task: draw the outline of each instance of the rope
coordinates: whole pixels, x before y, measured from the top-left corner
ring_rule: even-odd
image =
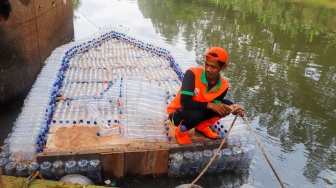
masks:
[[[212,158],[207,165],[199,175],[188,187],[191,188],[199,179],[206,171],[214,160],[217,155],[219,152],[219,151],[225,142],[238,116],[238,114],[237,113],[227,133],[224,138],[219,147]],[[284,186],[273,166],[268,158],[266,154],[257,137],[254,132],[245,115],[245,113],[243,117],[244,119],[248,125],[261,150],[266,159],[275,175],[279,182],[282,188],[284,188]],[[231,113],[241,108],[237,107],[231,111]]]
[[[218,154],[220,150],[224,144],[231,130],[232,129],[235,122],[238,116],[238,114],[237,114],[234,119],[227,133],[224,138],[219,147],[215,153],[212,158],[207,165],[194,181],[189,185],[189,188],[193,188],[192,187],[199,179],[206,171],[214,160]],[[237,110],[238,109],[234,109],[233,111]]]
[[[90,22],[99,30],[100,30],[98,26],[93,23],[88,17],[84,15],[81,11],[77,10],[80,14],[81,14]]]
[[[31,175],[27,178],[26,185],[25,184],[24,188],[29,188],[29,183],[33,180],[38,176],[40,176],[39,171],[36,171],[35,173]]]
[[[37,171],[31,167],[29,162],[26,162],[19,157],[18,157],[14,154],[8,150],[1,146],[0,147],[0,151],[2,150],[10,154],[15,157],[17,162],[23,163],[29,168],[32,170]],[[43,181],[44,179],[40,173],[39,172],[38,170],[37,172],[33,178],[33,179],[37,176],[39,176]],[[28,180],[26,181],[28,181],[30,177],[28,177]],[[27,183],[29,184],[29,183],[31,180]],[[36,161],[36,158],[35,159]]]
[[[243,117],[246,122],[248,125],[252,133],[262,152],[270,166],[275,175],[279,182],[282,188],[284,188],[284,186],[273,166],[267,156],[257,137],[248,121],[245,115]]]

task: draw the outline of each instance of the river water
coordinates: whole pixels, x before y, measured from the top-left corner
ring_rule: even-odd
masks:
[[[163,43],[167,43],[185,51],[186,58],[195,59],[199,64],[203,64],[205,51],[211,46],[221,46],[227,49],[229,56],[229,66],[223,73],[231,83],[228,98],[235,102],[245,106],[247,116],[275,170],[286,187],[336,187],[336,96],[336,4],[333,0],[326,4],[318,4],[277,0],[268,1],[220,0],[215,1],[143,0],[118,1],[114,0],[84,0],[76,3],[74,10],[75,41],[98,31],[100,27],[112,24],[124,25],[132,32]],[[226,173],[219,175],[205,175],[196,183],[204,187],[280,187],[278,180],[258,147],[249,169],[241,173]],[[116,181],[116,185],[123,187],[172,187],[193,181],[195,177],[175,179],[159,176],[160,177],[128,178]],[[19,112],[20,104],[16,108],[12,108],[0,117],[7,128],[2,129],[2,135],[10,131],[12,123]]]

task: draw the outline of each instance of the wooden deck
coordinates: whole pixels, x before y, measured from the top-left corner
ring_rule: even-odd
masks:
[[[153,175],[166,174],[168,171],[168,166],[171,154],[178,152],[191,151],[201,151],[207,149],[213,149],[218,147],[221,141],[222,140],[213,140],[206,138],[202,135],[191,130],[189,134],[193,142],[192,144],[184,145],[179,145],[176,141],[174,134],[175,126],[169,123],[170,128],[169,133],[173,140],[166,142],[147,142],[140,140],[133,140],[122,138],[118,135],[99,137],[95,135],[100,129],[96,126],[92,126],[90,127],[85,125],[70,126],[52,125],[50,130],[46,146],[43,152],[38,154],[37,161],[40,163],[44,161],[54,161],[58,159],[65,161],[69,159],[77,160],[83,158],[90,160],[91,159],[100,159],[102,167],[102,171],[103,179],[107,179],[113,177],[118,178],[126,176],[139,175]]]

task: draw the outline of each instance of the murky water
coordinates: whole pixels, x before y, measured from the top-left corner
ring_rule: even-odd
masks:
[[[195,58],[201,65],[204,59],[204,53],[210,46],[222,46],[226,48],[229,54],[229,67],[224,71],[224,75],[230,80],[231,85],[228,97],[235,102],[245,105],[247,116],[263,147],[278,174],[286,187],[336,187],[336,131],[335,127],[336,103],[336,8],[327,8],[335,5],[331,4],[322,5],[286,2],[278,0],[268,1],[219,0],[215,1],[162,1],[148,0],[128,1],[106,0],[85,0],[78,3],[75,12],[75,38],[80,39],[98,31],[98,27],[106,26],[113,23],[122,25],[129,28],[131,32],[139,34],[160,42],[165,42],[187,51],[186,58]],[[248,171],[241,173],[227,173],[219,175],[205,175],[196,184],[206,187],[280,187],[279,183],[260,150],[257,149],[251,165]],[[161,177],[127,178],[116,182],[117,186],[132,187],[174,187],[181,184],[192,182],[195,177],[176,179]],[[15,109],[11,114],[16,114]],[[6,123],[10,124],[11,118]]]

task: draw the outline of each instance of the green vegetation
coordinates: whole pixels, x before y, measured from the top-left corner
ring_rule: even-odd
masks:
[[[75,10],[77,10],[81,5],[81,0],[72,0],[73,8]]]
[[[280,29],[286,32],[293,38],[301,32],[309,36],[309,41],[312,42],[314,37],[321,33],[332,32],[335,38],[336,29],[334,26],[336,22],[335,10],[336,10],[336,0],[330,0],[321,1],[313,0],[304,0],[300,3],[290,3],[289,1],[277,0],[240,0],[218,0],[212,3],[227,8],[232,7],[233,10],[239,12],[239,16],[245,19],[250,14],[255,14],[260,22],[264,24],[269,24],[278,25]],[[320,4],[332,6],[334,9],[320,8]],[[306,2],[308,3],[301,3]]]

